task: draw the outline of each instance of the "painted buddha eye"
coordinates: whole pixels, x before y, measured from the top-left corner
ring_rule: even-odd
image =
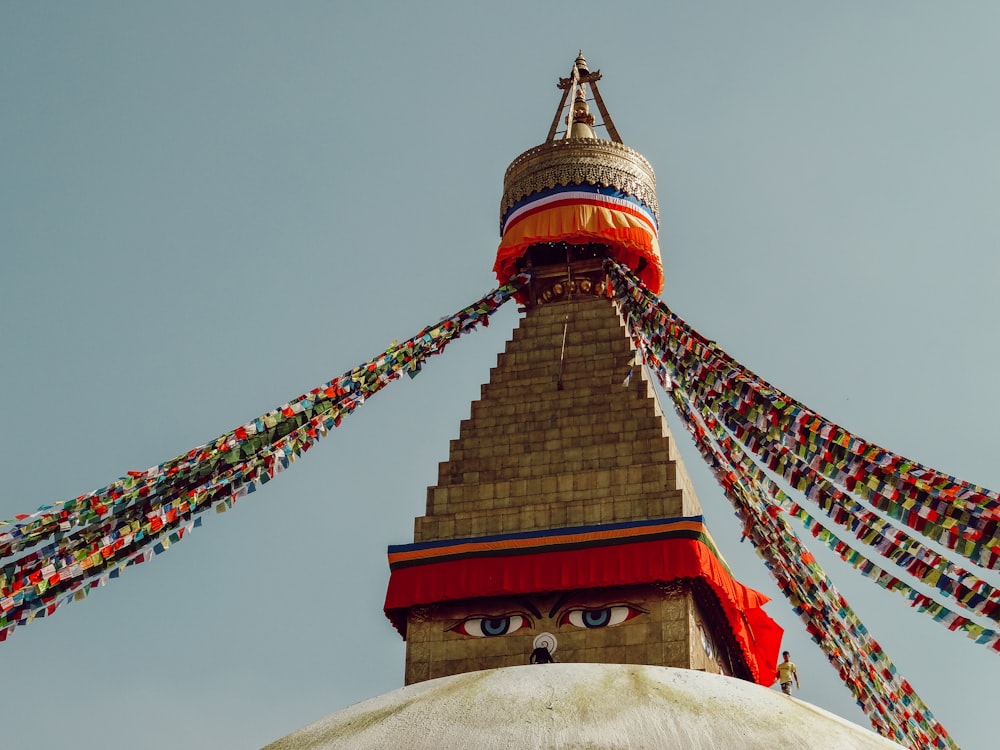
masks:
[[[478,637],[494,637],[513,633],[531,624],[526,616],[519,614],[509,614],[504,615],[485,617],[476,617],[468,618],[451,629],[465,636]]]
[[[642,613],[639,609],[626,605],[616,605],[601,608],[587,609],[575,609],[567,611],[561,618],[559,625],[568,624],[581,628],[603,628],[620,624]]]

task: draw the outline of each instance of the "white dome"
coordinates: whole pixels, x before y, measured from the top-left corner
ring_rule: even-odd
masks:
[[[634,748],[773,750],[815,748],[825,750],[887,750],[901,746],[821,709],[747,681],[690,670],[640,665],[571,663],[511,667],[454,675],[411,685],[352,706],[303,728],[268,746],[265,750],[302,750],[400,748],[407,750],[499,749],[591,750]]]

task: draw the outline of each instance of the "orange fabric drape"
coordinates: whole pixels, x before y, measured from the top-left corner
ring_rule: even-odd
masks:
[[[662,290],[664,277],[657,236],[649,221],[636,213],[583,202],[568,202],[544,207],[529,213],[507,226],[498,248],[494,270],[501,282],[506,282],[517,270],[517,262],[531,245],[550,242],[567,242],[573,244],[595,242],[611,245],[611,256],[634,271],[655,294]]]

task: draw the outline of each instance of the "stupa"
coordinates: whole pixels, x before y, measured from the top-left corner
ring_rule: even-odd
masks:
[[[700,505],[656,397],[608,291],[604,262],[609,257],[634,271],[656,293],[663,288],[663,272],[658,243],[659,212],[653,170],[645,158],[622,142],[599,92],[600,71],[591,71],[581,51],[568,76],[558,81],[561,99],[545,141],[517,157],[505,173],[500,210],[500,238],[494,269],[501,283],[526,270],[531,279],[518,296],[523,316],[440,467],[437,484],[427,489],[426,514],[415,519],[414,542],[389,547],[390,576],[385,614],[406,641],[405,687],[332,715],[269,746],[273,748],[451,747],[614,748],[628,747],[853,748],[899,747],[873,733],[767,688],[774,680],[782,630],[762,609],[768,598],[736,581],[704,523]]]

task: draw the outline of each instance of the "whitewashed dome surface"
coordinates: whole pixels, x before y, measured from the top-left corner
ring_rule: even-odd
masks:
[[[691,670],[639,665],[571,663],[511,667],[454,675],[411,685],[351,706],[307,726],[270,745],[264,750],[324,750],[398,748],[403,750],[500,749],[589,750],[644,748],[699,750],[737,749],[742,750],[898,750],[901,746],[812,705],[745,681]]]

